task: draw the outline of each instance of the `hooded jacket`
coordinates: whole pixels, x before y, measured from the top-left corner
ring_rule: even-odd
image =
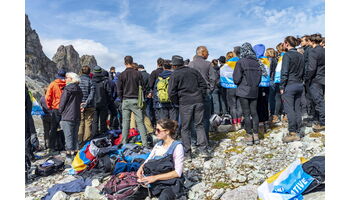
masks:
[[[309,52],[309,62],[308,66],[306,66],[305,78],[305,82],[316,83],[323,85],[325,85],[325,49],[320,46],[316,46],[316,47],[311,49]]]
[[[287,85],[288,84],[297,83],[301,83],[303,82],[304,68],[305,62],[304,64],[304,59],[303,55],[298,52],[297,52],[296,48],[293,48],[284,54],[283,59],[281,73],[281,80],[280,89],[283,90]]]
[[[55,79],[53,82],[52,81],[48,87],[47,92],[45,96],[45,99],[47,104],[47,108],[50,110],[55,109],[59,109],[60,100],[63,90],[63,89],[66,85],[66,84],[65,80],[61,79]]]
[[[207,85],[204,79],[200,73],[195,69],[184,66],[179,66],[175,70],[170,77],[168,88],[168,92],[171,102],[180,105],[190,105],[196,103],[203,103],[203,99],[206,94]]]
[[[158,97],[158,93],[157,84],[159,81],[159,77],[160,77],[164,79],[170,77],[173,72],[169,70],[163,70],[159,75],[155,82],[155,88],[153,92],[153,103],[155,108],[165,108],[163,107],[169,108],[176,107],[174,103],[160,103]],[[169,84],[168,87],[169,89]],[[170,83],[170,80],[169,81]]]
[[[66,86],[63,91],[60,102],[59,108],[59,112],[60,112],[62,116],[61,120],[63,121],[67,121],[76,122],[80,121],[80,105],[82,101],[83,95],[82,91],[78,84],[79,83],[71,83]]]
[[[111,89],[109,84],[109,80],[107,76],[106,76],[102,73],[95,73],[92,79],[92,82],[95,88],[94,102],[95,106],[95,107],[102,108],[107,108],[109,103],[111,103],[111,99],[110,95],[111,93]]]
[[[217,81],[217,74],[214,68],[212,67],[210,62],[205,60],[203,57],[196,55],[195,55],[193,59],[194,60],[189,63],[188,67],[193,68],[200,72],[206,83],[208,90],[207,88],[207,93],[209,93],[213,91],[215,86],[215,84]]]
[[[260,69],[260,66],[257,60],[250,57],[246,58],[241,58],[237,63],[235,69],[233,73],[233,77],[234,83],[238,86],[236,91],[236,95],[240,97],[253,99],[258,98],[258,86],[261,80],[261,75],[262,73]]]

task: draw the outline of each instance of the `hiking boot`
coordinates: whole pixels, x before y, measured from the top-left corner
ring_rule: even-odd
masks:
[[[209,151],[205,150],[201,152],[200,152],[198,156],[198,157],[202,158],[206,158],[210,157],[208,152]]]
[[[244,139],[247,145],[253,145],[253,140],[254,142],[253,135],[251,134],[246,134],[245,138]]]
[[[260,139],[258,138],[260,138],[259,135],[260,134],[253,134],[254,145],[255,144],[260,144]]]
[[[318,132],[323,131],[325,130],[325,126],[323,125],[317,124],[312,127],[314,132]]]
[[[295,132],[291,132],[288,134],[284,137],[283,137],[282,141],[285,143],[293,142],[296,141],[300,141],[300,136]]]
[[[285,114],[284,116],[283,114],[282,121],[283,122],[288,122],[287,114]]]
[[[187,162],[192,162],[192,156],[189,154],[185,155],[184,159],[185,157],[184,161]]]
[[[273,115],[272,118],[271,124],[272,122],[274,124],[279,122],[280,121],[278,116],[277,115]]]

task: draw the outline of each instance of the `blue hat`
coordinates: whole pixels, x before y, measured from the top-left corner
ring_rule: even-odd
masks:
[[[66,71],[63,69],[59,69],[59,70],[56,76],[54,76],[58,79],[65,79]]]

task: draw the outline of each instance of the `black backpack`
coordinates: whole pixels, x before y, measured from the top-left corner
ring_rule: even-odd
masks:
[[[107,89],[108,79],[98,82],[95,82],[95,101],[95,107],[106,107],[108,102],[107,101],[108,96],[107,93]]]
[[[315,179],[302,194],[304,195],[312,192],[323,191],[325,191],[325,156],[316,156],[311,159],[303,164],[302,167],[304,171],[305,172],[310,175]]]
[[[64,161],[61,160],[54,157],[50,157],[43,163],[37,166],[37,167],[35,170],[35,174],[39,176],[48,176],[50,175],[58,172],[64,170]]]

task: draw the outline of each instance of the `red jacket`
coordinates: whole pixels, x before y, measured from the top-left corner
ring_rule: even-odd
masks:
[[[63,92],[63,89],[66,85],[66,81],[61,79],[57,79],[50,83],[50,84],[48,87],[45,97],[48,109],[52,110],[53,109],[59,109],[60,99]]]

